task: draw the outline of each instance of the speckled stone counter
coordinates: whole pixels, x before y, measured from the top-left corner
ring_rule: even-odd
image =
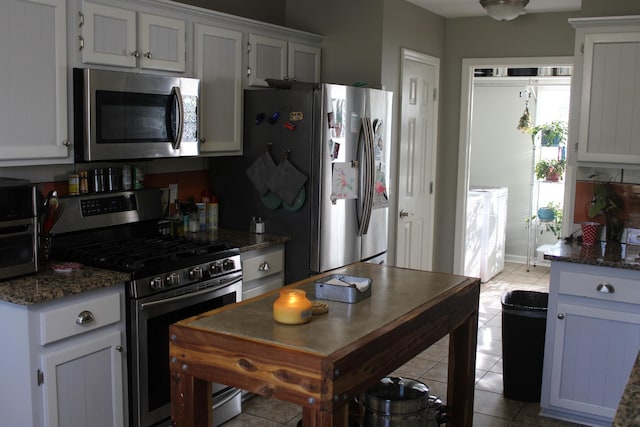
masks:
[[[617,410],[616,413],[613,424],[614,427],[640,427],[640,353],[639,353]]]
[[[64,297],[89,291],[95,289],[119,285],[123,284],[128,279],[128,274],[84,266],[79,270],[68,273],[59,273],[50,269],[53,262],[42,266],[41,271],[33,275],[0,281],[0,300],[21,305],[29,305],[41,303]]]
[[[56,262],[52,262],[42,266],[39,273],[9,280],[0,280],[0,300],[21,305],[32,305],[100,288],[123,284],[128,278],[129,274],[84,266],[80,270],[70,273],[59,273],[51,270],[50,265]],[[287,236],[282,236],[266,234],[255,234],[244,231],[225,229],[210,230],[190,235],[191,238],[213,241],[225,242],[239,248],[243,252],[260,249],[283,243],[291,239]]]
[[[219,228],[218,230],[209,230],[196,233],[191,235],[191,237],[204,240],[225,242],[239,248],[241,252],[244,252],[261,249],[289,241],[290,237],[286,236],[267,234],[257,234],[246,231]]]
[[[621,257],[608,256],[604,243],[591,246],[582,246],[575,243],[568,243],[560,241],[544,253],[544,259],[554,261],[559,261],[577,263],[610,267],[628,269],[640,270],[640,258],[635,250],[623,248]]]

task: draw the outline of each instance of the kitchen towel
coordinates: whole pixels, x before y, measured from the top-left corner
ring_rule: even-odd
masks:
[[[267,186],[267,182],[271,176],[275,174],[277,168],[269,152],[266,151],[258,157],[246,171],[246,173],[252,183],[260,195],[263,196],[270,190]]]
[[[307,176],[294,167],[289,160],[285,157],[282,161],[276,168],[274,173],[267,179],[267,187],[279,197],[280,197],[285,204],[292,205],[307,180]]]

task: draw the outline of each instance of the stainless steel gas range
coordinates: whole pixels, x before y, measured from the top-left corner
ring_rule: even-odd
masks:
[[[166,236],[159,233],[158,222],[162,215],[160,191],[156,189],[147,189],[112,193],[104,193],[63,198],[64,213],[53,229],[52,259],[80,262],[87,265],[129,273],[130,279],[127,283],[127,357],[130,427],[140,427],[170,425],[170,391],[168,326],[172,323],[240,300],[242,293],[242,274],[239,250],[223,242]],[[241,412],[241,391],[213,383],[212,388],[216,426]]]

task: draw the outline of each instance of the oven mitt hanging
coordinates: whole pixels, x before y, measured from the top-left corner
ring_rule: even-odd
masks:
[[[280,197],[285,204],[292,205],[298,195],[304,184],[308,180],[307,176],[298,170],[285,158],[276,168],[274,173],[269,178],[267,182],[267,187],[279,197]]]
[[[269,152],[266,151],[256,159],[249,168],[246,169],[246,174],[260,195],[263,196],[270,190],[267,186],[267,182],[271,176],[273,176],[276,172],[277,168]]]

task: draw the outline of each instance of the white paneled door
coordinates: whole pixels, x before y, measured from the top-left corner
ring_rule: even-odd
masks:
[[[396,266],[427,270],[432,269],[433,253],[435,183],[439,64],[439,59],[405,49],[403,53],[402,66],[401,128],[398,172],[398,202],[397,207]]]

